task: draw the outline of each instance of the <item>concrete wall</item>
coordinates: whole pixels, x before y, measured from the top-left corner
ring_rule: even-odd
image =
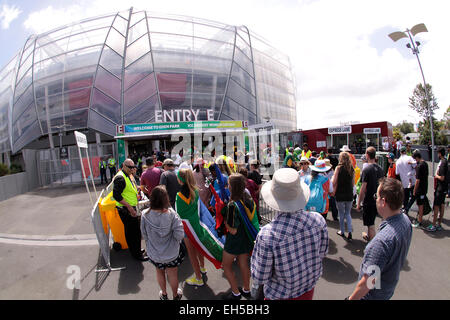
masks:
[[[17,195],[25,193],[33,190],[40,187],[39,180],[37,165],[36,152],[35,150],[25,149],[22,151],[24,164],[25,164],[24,168],[25,172],[21,172],[16,174],[7,175],[0,178],[0,201],[8,199]]]

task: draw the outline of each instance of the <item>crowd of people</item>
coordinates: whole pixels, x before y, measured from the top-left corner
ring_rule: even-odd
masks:
[[[339,221],[338,235],[351,242],[353,237],[352,207],[362,212],[363,224],[368,230],[361,236],[368,242],[361,266],[358,284],[347,299],[388,299],[392,296],[410,245],[413,226],[421,226],[426,203],[428,167],[417,150],[407,159],[406,147],[401,147],[399,160],[395,160],[395,155],[389,154],[389,167],[386,173],[377,163],[375,147],[368,147],[363,157],[363,169],[357,166],[355,157],[347,146],[342,147],[338,156],[314,152],[305,143],[302,148],[287,148],[282,167],[274,172],[271,180],[264,183],[259,170],[260,162],[253,158],[242,164],[236,164],[231,157],[220,156],[210,163],[194,155],[173,160],[162,152],[145,157],[145,163],[138,159],[126,159],[114,179],[113,195],[124,226],[125,235],[131,255],[136,259],[151,262],[155,267],[162,300],[169,300],[166,280],[167,276],[173,299],[180,300],[183,292],[178,286],[177,268],[188,254],[194,274],[184,282],[189,286],[203,286],[206,269],[205,258],[224,273],[231,290],[225,299],[240,300],[241,296],[257,298],[262,291],[264,299],[312,299],[316,284],[322,273],[322,261],[328,251],[327,213],[331,210],[333,220]],[[445,197],[447,193],[447,162],[444,150],[439,149],[440,161],[435,177],[434,223],[426,230],[433,231],[441,229]],[[260,198],[270,209],[278,212],[269,224],[261,226]],[[138,198],[150,198],[150,208],[140,216],[137,208]],[[407,215],[415,200],[419,209],[417,220],[412,225]],[[232,265],[237,261],[243,285],[239,287]],[[379,228],[375,231],[375,219],[378,214],[383,220]],[[373,265],[379,269],[381,277],[375,278]],[[368,280],[381,281],[381,286],[370,284]],[[146,250],[141,248],[141,238],[145,240]],[[135,162],[142,163],[141,170]]]

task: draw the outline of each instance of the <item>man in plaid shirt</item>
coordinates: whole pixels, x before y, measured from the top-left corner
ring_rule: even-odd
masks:
[[[257,237],[251,260],[251,273],[253,281],[253,286],[264,285],[264,295],[266,299],[290,299],[301,300],[312,299],[315,286],[322,273],[322,260],[328,252],[328,244],[329,240],[326,222],[317,212],[307,212],[303,210],[309,198],[309,189],[306,184],[300,181],[299,176],[294,169],[284,168],[276,171],[272,180],[264,185],[261,191],[262,196],[267,205],[280,212],[271,223],[263,227]]]

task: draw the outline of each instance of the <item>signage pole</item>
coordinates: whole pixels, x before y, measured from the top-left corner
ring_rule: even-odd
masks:
[[[82,176],[85,183],[86,188],[89,195],[92,206],[94,206],[94,202],[93,202],[90,191],[88,185],[87,180],[85,176],[85,170],[82,159],[81,151],[79,145],[78,147],[78,151],[80,159],[81,166],[82,172]]]

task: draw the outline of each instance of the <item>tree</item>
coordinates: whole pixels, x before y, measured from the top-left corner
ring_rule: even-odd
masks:
[[[414,132],[414,124],[412,123],[407,122],[404,120],[403,122],[394,126],[394,128],[398,128],[400,132],[404,133],[402,134],[407,134],[413,132]]]
[[[402,134],[401,136],[400,130],[396,125],[393,129],[393,138],[399,140],[403,139],[402,138]]]
[[[414,90],[412,95],[409,99],[409,107],[416,111],[424,120],[429,120],[429,116],[428,103],[426,93],[423,84],[418,84]],[[433,114],[435,110],[439,108],[436,99],[433,94],[431,85],[427,84],[427,89],[429,97],[430,104],[431,114]]]
[[[446,137],[444,128],[445,126],[445,121],[438,121],[433,117],[435,144],[436,145],[447,145],[448,142]],[[419,124],[420,140],[420,144],[427,145],[430,140],[431,142],[431,137],[430,122],[428,121],[420,121]]]

